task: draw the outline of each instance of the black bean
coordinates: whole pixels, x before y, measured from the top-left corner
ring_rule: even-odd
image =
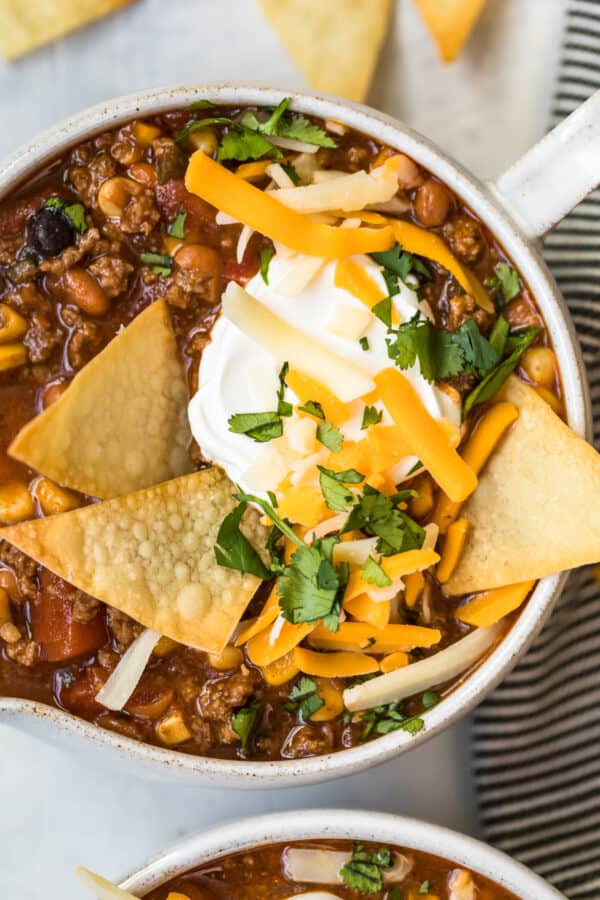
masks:
[[[47,208],[43,208],[29,218],[27,226],[27,240],[30,247],[42,257],[50,257],[57,256],[67,247],[73,245],[75,238],[75,231],[69,220],[61,211],[57,211]]]

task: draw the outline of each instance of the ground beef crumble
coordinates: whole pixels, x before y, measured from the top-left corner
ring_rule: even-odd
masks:
[[[115,643],[120,651],[126,649],[143,630],[143,626],[136,622],[124,613],[112,607],[107,606],[107,624]]]
[[[13,571],[16,579],[20,595],[19,599],[23,601],[34,599],[37,595],[37,584],[36,580],[37,566],[34,560],[24,554],[15,547],[5,541],[0,540],[0,562]]]
[[[485,246],[484,238],[477,223],[467,215],[463,213],[459,213],[448,221],[443,228],[443,234],[448,241],[452,249],[461,260],[469,265],[476,262],[482,254]]]
[[[125,293],[135,267],[119,256],[105,255],[95,260],[87,267],[87,271],[98,281],[109,299],[113,299]]]

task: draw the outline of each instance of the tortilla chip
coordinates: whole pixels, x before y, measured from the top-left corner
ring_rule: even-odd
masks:
[[[211,468],[164,483],[125,497],[84,507],[62,514],[34,520],[0,530],[0,537],[81,590],[126,613],[139,622],[179,642],[213,653],[222,651],[260,582],[257,577],[219,566],[213,553],[217,534],[224,517],[237,505],[232,496],[236,488],[219,469]],[[244,533],[257,549],[265,544],[266,532],[259,522],[259,513],[250,509],[244,514]]]
[[[132,0],[0,0],[0,52],[5,59],[12,60],[62,36],[71,31],[106,15],[132,2]]]
[[[486,0],[415,0],[416,5],[420,12],[438,48],[439,55],[442,61],[450,62],[456,59],[470,36],[483,9]]]
[[[92,496],[107,499],[131,493],[191,471],[192,467],[187,450],[191,437],[187,417],[187,391],[165,301],[157,301],[143,312],[79,372],[61,398],[21,429],[9,449],[10,455],[62,485]]]
[[[462,556],[446,587],[451,594],[469,593],[534,579],[600,560],[600,455],[587,442],[575,435],[534,390],[515,377],[510,377],[502,396],[519,407],[520,415],[482,472],[477,489],[464,506],[461,514],[469,520],[471,527]]]
[[[387,30],[387,24],[392,5],[390,0],[299,0],[259,0],[265,14],[292,58],[308,82],[314,89],[361,102],[367,95],[381,45]]]

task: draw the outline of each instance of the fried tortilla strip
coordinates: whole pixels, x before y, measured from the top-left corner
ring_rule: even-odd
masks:
[[[62,485],[92,496],[107,499],[131,493],[191,471],[192,467],[187,451],[191,436],[187,419],[187,391],[165,301],[157,301],[143,312],[79,372],[61,398],[24,427],[9,448],[10,455]]]
[[[462,513],[471,525],[462,555],[445,588],[452,594],[469,593],[527,581],[600,560],[600,455],[587,442],[575,435],[534,390],[513,375],[504,389],[502,397],[519,407],[520,415],[483,470],[476,490],[464,505]]]
[[[362,102],[366,97],[386,30],[392,5],[391,0],[289,0],[258,0],[264,13],[290,55],[308,82],[314,89]]]
[[[0,51],[3,57],[9,60],[15,59],[78,28],[117,10],[134,0],[26,0],[0,0]]]
[[[128,496],[83,507],[67,513],[34,520],[0,530],[0,537],[83,591],[126,613],[145,626],[184,644],[213,653],[222,651],[260,582],[259,578],[217,565],[214,550],[217,534],[224,517],[237,505],[233,498],[235,487],[219,469],[211,468],[158,485]],[[242,521],[245,535],[257,549],[265,546],[266,530],[260,525],[258,512],[248,509]]]
[[[445,62],[452,62],[458,57],[471,34],[483,9],[486,0],[414,0],[437,46],[440,58]]]

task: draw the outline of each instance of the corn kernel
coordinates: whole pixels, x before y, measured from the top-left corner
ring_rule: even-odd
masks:
[[[41,478],[35,485],[34,490],[34,494],[40,505],[44,515],[53,515],[72,510],[81,506],[82,502],[81,496],[74,491],[62,487],[49,479]]]
[[[24,484],[17,482],[13,482],[0,486],[0,524],[13,524],[33,517],[35,513],[34,502],[28,489]]]
[[[418,497],[412,498],[410,503],[411,515],[420,520],[429,514],[433,508],[434,504],[432,480],[427,474],[415,480],[414,487],[418,494]]]
[[[190,739],[192,735],[186,724],[180,711],[175,710],[164,717],[156,724],[156,732],[157,736],[161,742],[169,746],[181,744]]]
[[[0,371],[4,371],[22,366],[27,363],[27,355],[25,347],[22,343],[7,343],[0,346]]]
[[[243,654],[240,649],[231,645],[227,645],[223,650],[221,654],[208,654],[209,665],[213,668],[219,670],[227,670],[237,668],[240,666],[243,660]]]
[[[549,404],[553,411],[559,415],[562,413],[562,404],[558,397],[550,390],[540,385],[536,385],[535,389],[538,394],[545,402]]]
[[[160,137],[162,133],[160,127],[143,122],[134,122],[131,129],[137,143],[144,147],[150,146],[154,140]]]
[[[12,623],[12,616],[10,606],[10,602],[8,593],[5,589],[0,587],[0,627],[7,623]]]
[[[153,651],[154,656],[163,657],[170,655],[178,646],[176,641],[166,636],[161,636]]]
[[[26,319],[6,304],[0,303],[0,344],[16,341],[25,335],[28,326]]]
[[[209,127],[205,127],[193,132],[189,135],[188,140],[195,150],[200,150],[209,156],[213,156],[217,149],[218,144],[217,137],[213,129]]]

